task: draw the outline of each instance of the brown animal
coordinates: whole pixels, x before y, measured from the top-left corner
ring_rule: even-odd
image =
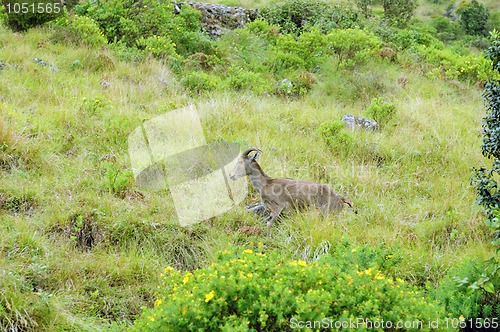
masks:
[[[262,151],[257,148],[253,147],[245,150],[240,156],[234,169],[230,174],[230,178],[234,180],[248,175],[255,189],[259,192],[261,199],[261,204],[254,204],[246,208],[262,214],[263,210],[267,210],[270,214],[265,220],[270,227],[275,219],[285,210],[306,208],[304,207],[313,206],[320,210],[321,213],[338,212],[342,210],[344,203],[353,206],[352,200],[339,196],[330,186],[314,182],[284,178],[272,178],[265,174],[256,160]],[[256,153],[252,155],[249,154],[255,151]]]

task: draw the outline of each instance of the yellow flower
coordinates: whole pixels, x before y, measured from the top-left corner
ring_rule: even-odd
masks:
[[[298,260],[297,263],[299,266],[305,266],[308,264],[306,262],[302,260]]]
[[[162,301],[161,299],[157,299],[154,304],[154,307],[159,307],[157,306],[161,305]]]
[[[249,249],[247,249],[243,251],[245,252],[243,253],[252,254],[253,254],[253,251]]]
[[[213,300],[213,298],[215,294],[213,289],[212,291],[206,294],[205,297],[205,302],[209,302],[212,298]]]
[[[465,319],[466,318],[462,315],[460,315],[459,319],[460,321],[464,321]]]

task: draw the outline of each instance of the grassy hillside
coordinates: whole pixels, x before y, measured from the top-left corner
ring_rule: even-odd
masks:
[[[114,322],[122,327],[134,321],[145,307],[152,307],[163,270],[168,266],[189,271],[208,266],[222,250],[261,247],[270,252],[277,248],[284,258],[314,261],[322,252],[333,252],[337,242],[348,241],[354,246],[389,247],[398,262],[394,269],[385,273],[419,287],[437,287],[449,269],[471,259],[479,261],[491,256],[490,236],[483,223],[485,217],[476,203],[470,168],[485,163],[481,155],[481,118],[485,115],[480,89],[473,81],[452,79],[430,74],[426,63],[417,64],[403,51],[398,62],[374,56],[353,67],[342,67],[333,56],[322,61],[320,70],[312,75],[315,82],[307,93],[289,96],[270,92],[277,83],[264,76],[270,88],[261,93],[252,89],[216,88],[194,93],[167,61],[143,55],[132,61],[115,48],[72,43],[60,38],[58,27],[50,26],[19,33],[0,26],[0,90],[0,164],[0,325],[3,330],[50,331],[58,330],[89,331],[103,330]],[[186,105],[196,105],[207,141],[225,141],[262,148],[261,165],[269,175],[306,179],[326,183],[353,200],[357,213],[348,209],[336,216],[322,217],[311,211],[290,214],[269,229],[255,216],[245,212],[244,204],[229,212],[186,229],[178,225],[172,199],[167,191],[150,191],[137,187],[132,176],[127,143],[128,134],[144,121]],[[375,97],[395,106],[395,114],[378,132],[342,130],[344,141],[321,130],[337,123],[346,113],[365,117]],[[218,47],[229,54],[232,40],[223,40]],[[259,195],[251,190],[245,204],[256,202]],[[251,235],[244,231],[245,226],[254,227]]]

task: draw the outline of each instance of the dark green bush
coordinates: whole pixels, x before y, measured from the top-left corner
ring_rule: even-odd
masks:
[[[12,29],[16,31],[24,31],[28,29],[53,20],[58,17],[64,14],[64,6],[71,8],[78,2],[76,0],[68,1],[63,4],[61,1],[47,0],[2,0],[7,15],[6,24]]]
[[[222,80],[217,76],[208,74],[202,71],[193,71],[188,73],[185,77],[181,79],[181,84],[191,92],[199,93],[205,91],[212,91],[218,88],[219,84]]]
[[[358,12],[352,8],[344,5],[331,5],[324,1],[304,0],[288,0],[281,3],[269,5],[260,10],[259,17],[274,25],[280,26],[283,33],[300,33],[309,29],[314,26],[318,26],[324,31],[334,28],[346,28],[358,26]]]
[[[396,112],[396,108],[393,104],[384,102],[382,98],[374,98],[371,102],[366,111],[367,117],[373,119],[377,122],[380,127],[382,127],[388,123],[394,116]]]
[[[382,3],[384,10],[384,18],[393,25],[401,27],[406,26],[410,20],[413,16],[417,5],[414,0],[383,0]]]
[[[355,143],[353,138],[345,129],[345,124],[340,120],[335,120],[331,121],[322,123],[318,129],[318,132],[330,149],[336,153],[342,155],[347,155],[353,147]]]
[[[76,6],[74,10],[77,14],[90,17],[99,25],[109,43],[122,44],[130,48],[136,48],[157,57],[184,56],[198,52],[208,53],[212,52],[210,40],[201,33],[200,13],[189,6],[183,6],[179,15],[173,14],[173,3],[156,0],[145,0],[141,1],[127,0],[110,0],[108,1],[88,1]]]
[[[437,16],[432,18],[431,25],[436,31],[435,35],[440,41],[446,42],[458,39],[462,33],[461,28],[459,24],[443,16]]]
[[[465,324],[470,324],[470,322],[483,322],[475,319],[490,319],[494,317],[500,317],[500,299],[499,294],[493,291],[500,287],[500,277],[497,273],[493,278],[488,278],[485,273],[488,268],[485,263],[480,263],[473,260],[462,264],[449,271],[447,275],[440,283],[439,287],[433,291],[433,296],[445,306],[446,310],[453,317],[457,318],[461,316],[465,318]]]
[[[327,322],[331,329],[339,329],[337,325],[362,318],[372,321],[409,322],[420,322],[421,326],[428,326],[429,317],[436,319],[444,317],[444,311],[436,302],[428,298],[419,290],[400,279],[388,277],[376,265],[363,256],[371,253],[360,248],[362,255],[356,256],[357,248],[348,247],[331,256],[325,256],[318,262],[310,263],[300,260],[284,260],[281,253],[247,249],[237,253],[223,252],[212,266],[192,272],[181,272],[167,266],[163,274],[154,308],[146,310],[130,330],[137,331],[291,331],[305,321]],[[391,254],[386,254],[382,261],[391,261]],[[404,328],[408,331],[418,330],[419,326]],[[367,325],[360,323],[359,328],[366,329]]]
[[[84,44],[97,47],[106,45],[107,41],[102,32],[95,22],[90,17],[75,15],[65,15],[58,18],[54,21],[55,30],[51,39],[57,42],[62,42],[74,44]]]
[[[476,0],[472,0],[470,3],[466,3],[457,10],[457,12],[460,16],[460,23],[467,34],[472,35],[487,35],[488,29],[489,10],[484,5],[480,3]]]

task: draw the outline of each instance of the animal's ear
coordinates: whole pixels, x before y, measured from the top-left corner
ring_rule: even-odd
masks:
[[[256,152],[250,159],[252,161],[257,159],[260,155],[260,151]]]

